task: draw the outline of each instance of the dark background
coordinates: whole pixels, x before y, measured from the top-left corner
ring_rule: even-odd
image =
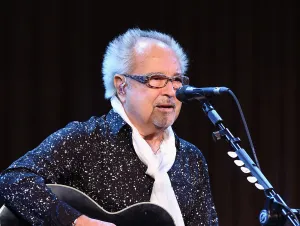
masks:
[[[25,153],[35,147],[49,135],[74,120],[84,121],[93,115],[104,115],[110,108],[110,103],[104,99],[104,91],[101,75],[101,64],[106,45],[114,37],[132,27],[138,27],[144,29],[156,29],[173,35],[186,51],[190,59],[190,66],[187,74],[191,80],[191,84],[196,87],[217,86],[228,86],[239,99],[246,118],[262,171],[265,176],[290,207],[300,208],[299,155],[299,148],[297,144],[299,123],[297,104],[297,74],[299,67],[299,36],[299,18],[296,4],[291,4],[287,1],[228,1],[220,2],[196,0],[192,1],[166,0],[157,1],[5,1],[6,5],[2,5],[3,24],[1,47],[2,57],[0,94],[1,98],[1,170]],[[184,104],[180,117],[173,126],[179,136],[193,143],[201,149],[208,163],[212,189],[221,226],[248,226],[259,225],[258,216],[265,203],[264,193],[246,180],[246,175],[241,172],[226,153],[230,148],[224,140],[214,142],[211,135],[216,129],[203,112],[199,103]],[[233,134],[243,140],[240,144],[254,160],[237,107],[231,96],[225,94],[212,100],[213,105]]]

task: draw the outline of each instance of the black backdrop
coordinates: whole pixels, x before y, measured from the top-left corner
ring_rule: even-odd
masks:
[[[110,103],[104,100],[104,91],[101,78],[101,62],[106,45],[113,37],[131,27],[139,27],[143,29],[157,29],[173,35],[182,45],[187,52],[190,59],[189,77],[193,86],[201,87],[210,86],[226,86],[231,88],[241,103],[251,134],[262,171],[275,189],[292,208],[300,208],[300,183],[298,179],[299,167],[297,163],[300,156],[297,144],[299,122],[297,104],[297,73],[299,69],[299,32],[299,18],[296,5],[290,4],[286,1],[213,1],[192,1],[167,0],[139,2],[125,1],[7,1],[2,7],[3,40],[1,44],[2,51],[1,100],[1,170],[7,167],[11,162],[36,146],[50,134],[73,120],[83,121],[94,115],[102,115],[110,109]],[[230,146],[224,141],[213,142],[211,135],[215,128],[201,110],[201,106],[197,103],[184,105],[180,116],[174,125],[174,130],[182,137],[192,142],[202,150],[208,162],[213,194],[221,226],[248,226],[259,225],[258,215],[265,202],[264,194],[247,181],[245,176],[235,165],[226,153]],[[215,108],[233,134],[243,140],[240,144],[254,160],[235,102],[228,94],[212,99]]]

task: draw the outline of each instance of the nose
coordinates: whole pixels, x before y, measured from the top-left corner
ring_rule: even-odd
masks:
[[[176,90],[175,90],[171,81],[169,80],[166,85],[166,86],[162,88],[162,91],[164,95],[171,96],[169,97],[175,96],[175,94]]]

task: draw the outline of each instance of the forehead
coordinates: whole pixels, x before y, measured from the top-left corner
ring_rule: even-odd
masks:
[[[159,72],[171,75],[177,73],[181,73],[180,64],[178,59],[174,51],[167,45],[163,42],[147,38],[141,38],[134,47],[134,73],[145,74],[143,73]]]
[[[134,47],[135,53],[138,54],[145,54],[149,53],[150,49],[160,48],[164,49],[168,49],[169,47],[169,46],[161,41],[149,38],[139,38]]]

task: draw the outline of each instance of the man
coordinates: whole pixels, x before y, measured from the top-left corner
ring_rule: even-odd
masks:
[[[193,145],[175,135],[171,126],[178,117],[181,107],[181,102],[176,99],[176,90],[182,86],[188,84],[189,80],[185,75],[188,61],[187,57],[180,45],[170,36],[156,31],[146,31],[138,29],[129,29],[127,32],[115,38],[107,47],[103,63],[103,77],[105,89],[105,98],[110,100],[113,108],[108,114],[101,117],[91,117],[87,122],[73,122],[51,135],[36,148],[19,159],[1,174],[0,190],[6,205],[33,225],[114,225],[99,219],[92,219],[72,207],[55,196],[45,184],[53,183],[64,184],[78,189],[88,195],[107,211],[115,212],[137,203],[150,201],[164,208],[172,217],[176,226],[191,225],[219,225],[211,193],[207,166],[205,159],[199,150]]]

